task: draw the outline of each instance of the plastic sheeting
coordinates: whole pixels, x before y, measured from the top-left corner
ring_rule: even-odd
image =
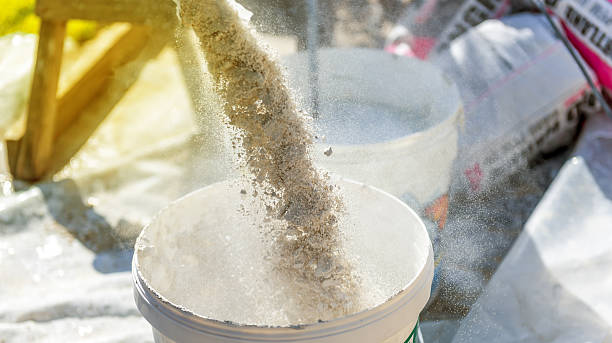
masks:
[[[85,210],[80,219],[71,217],[72,223],[67,230],[54,219],[63,211],[85,206],[77,202],[64,202],[65,198],[54,196],[48,184],[45,188],[34,188],[28,191],[0,199],[0,274],[2,278],[0,285],[0,342],[153,342],[149,325],[140,315],[133,302],[130,273],[131,259],[130,251],[114,249],[98,253],[94,251],[110,247],[113,241],[108,222],[93,209]],[[64,207],[54,206],[63,203]]]
[[[452,188],[475,193],[487,191],[491,186],[504,181],[512,173],[527,165],[528,161],[543,153],[550,153],[573,142],[581,116],[593,112],[593,102],[586,80],[562,42],[556,38],[552,29],[542,15],[520,14],[497,20],[488,20],[463,35],[452,43],[449,50],[437,56],[433,61],[443,68],[458,85],[465,105],[465,132],[460,136],[457,169]]]
[[[22,131],[14,127],[19,119],[25,112],[26,103],[29,96],[29,88],[31,76],[31,72],[34,62],[34,51],[37,39],[36,35],[12,34],[0,38],[0,81],[0,140],[6,138],[15,138],[19,136],[21,132],[11,132],[13,131]]]
[[[453,342],[539,342],[543,343],[578,342],[607,343],[612,342],[612,242],[612,122],[599,115],[589,122],[578,145],[576,156],[566,163],[527,223],[525,229],[462,324]]]

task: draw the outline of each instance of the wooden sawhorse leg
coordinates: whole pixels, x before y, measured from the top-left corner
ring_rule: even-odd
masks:
[[[53,151],[54,133],[57,111],[57,92],[66,28],[66,21],[60,21],[42,20],[40,30],[37,53],[37,57],[33,77],[27,116],[26,132],[13,151],[14,156],[9,157],[13,174],[17,179],[26,180],[37,180],[43,176],[49,164]]]

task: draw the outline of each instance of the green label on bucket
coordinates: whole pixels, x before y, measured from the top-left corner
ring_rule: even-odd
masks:
[[[418,331],[419,323],[417,320],[417,322],[409,337],[408,337],[404,343],[420,343],[418,335]]]

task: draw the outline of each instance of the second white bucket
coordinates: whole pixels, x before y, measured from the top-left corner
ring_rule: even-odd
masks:
[[[418,316],[428,301],[433,274],[433,251],[424,225],[415,212],[397,198],[375,188],[349,181],[338,181],[349,213],[358,213],[353,230],[344,232],[346,253],[358,257],[357,267],[365,280],[378,283],[372,289],[385,289],[380,304],[358,313],[330,321],[296,325],[268,325],[250,323],[242,318],[257,313],[258,296],[251,296],[260,282],[248,276],[249,269],[238,265],[248,263],[257,266],[261,257],[243,249],[241,241],[256,244],[261,241],[260,231],[239,224],[245,217],[236,211],[245,198],[235,184],[227,182],[212,185],[186,196],[167,207],[143,231],[137,240],[133,263],[134,293],[138,309],[152,326],[156,342],[198,343],[286,342],[331,343],[357,342],[370,343],[394,343],[417,342]],[[177,271],[184,273],[199,273],[203,277],[195,284],[185,284]],[[192,307],[190,301],[195,297],[210,299]]]
[[[453,162],[457,156],[458,132],[463,116],[463,106],[457,87],[440,69],[430,63],[416,59],[392,55],[381,50],[361,49],[323,49],[319,51],[319,82],[318,86],[320,117],[314,122],[319,134],[326,136],[313,153],[315,158],[325,169],[352,179],[373,185],[403,199],[410,198],[409,204],[422,210],[447,193],[449,189]],[[307,54],[302,53],[284,58],[291,86],[306,105],[310,95]],[[328,156],[323,152],[332,147],[332,154]]]

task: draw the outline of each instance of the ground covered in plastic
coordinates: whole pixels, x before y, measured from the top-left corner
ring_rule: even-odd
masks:
[[[139,73],[138,80],[99,128],[92,123],[94,135],[79,151],[65,169],[59,170],[54,179],[34,186],[16,183],[14,192],[5,182],[0,191],[0,228],[0,342],[152,342],[150,327],[137,310],[133,301],[131,271],[132,245],[141,228],[167,203],[197,188],[228,177],[227,161],[221,159],[219,149],[211,149],[209,125],[196,116],[182,80],[174,51],[165,50]],[[602,291],[609,282],[610,254],[593,248],[593,255],[583,253],[606,234],[606,223],[611,223],[610,202],[612,138],[599,131],[590,136],[589,146],[584,136],[576,153],[570,147],[534,162],[529,168],[519,171],[484,195],[474,196],[452,194],[448,222],[442,234],[444,258],[440,273],[442,284],[433,304],[423,313],[421,325],[426,342],[491,342],[493,333],[503,335],[503,341],[548,342],[582,341],[603,342],[612,337],[609,294]],[[566,164],[543,205],[536,207],[564,164],[573,155],[583,156]],[[570,218],[590,218],[595,212],[601,222],[570,222]],[[533,300],[543,296],[549,306],[528,306]],[[586,239],[570,229],[583,228],[591,235]],[[550,255],[557,248],[570,258],[561,262],[558,255]],[[556,213],[565,213],[567,220],[551,221]],[[521,243],[510,252],[511,260],[503,260],[515,241]],[[584,201],[591,196],[598,200],[597,205]],[[59,146],[72,146],[74,142],[62,141]],[[569,206],[559,206],[573,196]],[[150,126],[137,125],[143,122],[157,123]],[[109,99],[100,99],[99,109]],[[554,236],[557,231],[570,236]],[[564,223],[573,223],[569,230]]]

